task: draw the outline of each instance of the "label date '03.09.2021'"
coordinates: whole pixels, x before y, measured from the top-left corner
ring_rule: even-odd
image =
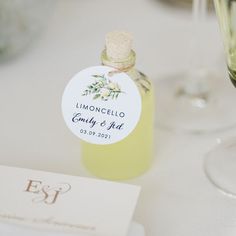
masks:
[[[91,136],[95,136],[99,138],[109,139],[112,137],[108,134],[106,134],[98,132],[98,133],[94,131],[88,131],[85,129],[80,129],[80,133],[83,134]]]

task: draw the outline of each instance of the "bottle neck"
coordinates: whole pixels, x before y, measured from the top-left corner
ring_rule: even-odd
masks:
[[[108,57],[105,49],[102,53],[101,58],[102,64],[108,66],[112,67],[118,70],[129,73],[131,71],[134,69],[136,56],[134,51],[132,50],[130,54],[127,58],[118,61]]]

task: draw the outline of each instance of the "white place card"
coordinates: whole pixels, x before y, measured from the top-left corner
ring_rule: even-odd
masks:
[[[1,223],[0,221],[0,235],[3,236],[80,236],[85,234],[81,233],[83,234],[79,233],[74,234],[68,233],[62,233],[54,232],[43,230],[38,230],[32,229],[28,227],[24,227],[19,225],[10,224],[6,223]],[[145,231],[143,226],[142,225],[135,222],[132,222],[129,228],[129,230],[127,236],[145,236]]]
[[[32,170],[12,167],[0,166],[0,183],[1,187],[0,196],[0,221],[8,223],[13,223],[43,230],[50,230],[65,233],[77,233],[81,235],[106,236],[126,236],[130,225],[141,187],[130,185],[107,181],[52,173]]]

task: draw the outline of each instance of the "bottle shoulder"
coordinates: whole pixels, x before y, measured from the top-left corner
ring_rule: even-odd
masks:
[[[142,95],[147,95],[152,91],[153,87],[151,80],[143,73],[137,70],[133,70],[131,71],[127,74],[131,77],[138,87],[140,92],[141,92]]]

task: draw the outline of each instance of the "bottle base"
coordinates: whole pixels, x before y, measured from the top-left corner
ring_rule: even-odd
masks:
[[[98,178],[108,180],[117,181],[134,179],[135,178],[143,175],[150,169],[151,165],[152,164],[150,164],[144,168],[143,168],[138,171],[137,170],[125,171],[122,172],[122,170],[116,171],[111,171],[113,170],[107,171],[106,171],[103,169],[99,169],[96,167],[94,168],[89,165],[89,167],[86,162],[87,161],[82,160],[82,163],[85,167],[89,173]],[[117,172],[119,173],[116,173]]]

